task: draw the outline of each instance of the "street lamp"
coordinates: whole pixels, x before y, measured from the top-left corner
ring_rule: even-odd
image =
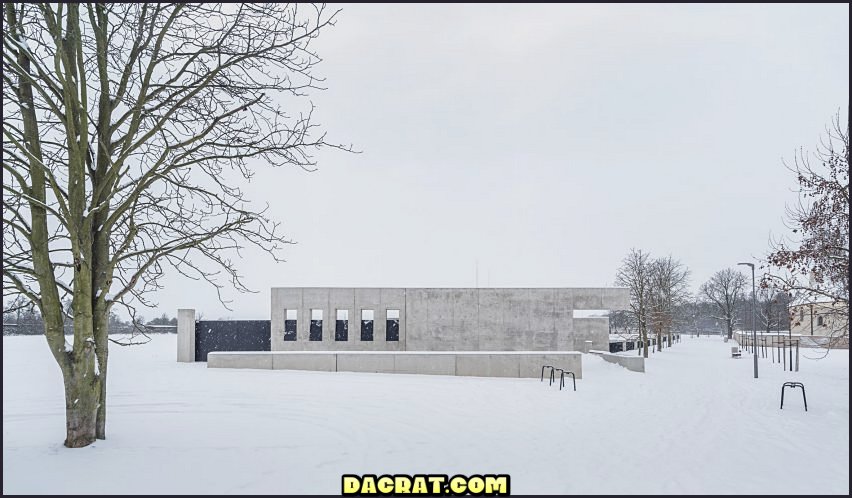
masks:
[[[751,267],[752,275],[753,286],[752,313],[753,318],[752,322],[753,334],[753,343],[755,347],[753,350],[754,362],[754,379],[758,378],[758,363],[756,347],[756,332],[755,308],[756,304],[755,293],[755,282],[754,263],[738,263],[738,265],[745,265]]]

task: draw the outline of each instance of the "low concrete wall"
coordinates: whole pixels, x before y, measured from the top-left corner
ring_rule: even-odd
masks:
[[[220,353],[212,352],[208,354],[208,368],[240,368],[263,369],[273,369],[273,357],[267,352]]]
[[[337,360],[337,371],[361,372],[384,373],[393,373],[395,370],[394,361],[394,357],[386,354],[371,353],[359,354],[332,354],[327,356],[336,356]]]
[[[207,368],[238,368],[306,370],[447,375],[493,377],[535,378],[540,376],[542,365],[550,365],[574,372],[577,378],[582,378],[582,353],[568,351],[496,352],[366,352],[288,352],[277,351],[273,352],[212,352],[208,354]]]
[[[332,356],[312,353],[304,353],[288,355],[272,355],[266,351],[264,354],[270,355],[272,362],[270,368],[275,369],[303,370],[318,371],[337,371],[337,366],[336,358]]]
[[[590,353],[600,356],[606,361],[608,362],[617,364],[631,371],[640,372],[645,372],[644,363],[644,357],[638,356],[624,356],[596,350],[590,350]]]
[[[398,355],[394,357],[394,371],[397,373],[447,375],[456,375],[456,359],[455,355],[449,354],[422,354],[412,353],[404,355]]]

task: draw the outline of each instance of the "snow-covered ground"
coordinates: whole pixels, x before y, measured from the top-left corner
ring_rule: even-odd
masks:
[[[175,335],[160,335],[146,346],[110,349],[108,439],[82,449],[64,449],[64,410],[61,378],[42,337],[3,337],[3,493],[340,493],[341,474],[428,473],[510,473],[512,493],[747,493],[845,493],[849,492],[849,351],[835,351],[821,361],[802,359],[800,372],[785,372],[765,359],[760,361],[760,379],[753,379],[751,356],[732,360],[729,345],[717,337],[687,338],[649,359],[646,374],[635,373],[586,354],[577,392],[550,387],[538,380],[318,372],[209,369],[203,364],[176,364]],[[781,384],[790,379],[806,385],[809,412],[803,410],[800,390],[787,390],[784,409],[779,410]]]

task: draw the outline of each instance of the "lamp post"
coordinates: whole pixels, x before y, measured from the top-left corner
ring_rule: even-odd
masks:
[[[757,344],[756,337],[756,329],[755,308],[756,304],[755,293],[755,282],[754,263],[738,263],[738,265],[745,265],[750,267],[752,272],[753,289],[752,300],[752,314],[753,318],[752,322],[753,336],[753,344]],[[758,362],[756,349],[753,349],[754,363],[754,379],[758,378]]]

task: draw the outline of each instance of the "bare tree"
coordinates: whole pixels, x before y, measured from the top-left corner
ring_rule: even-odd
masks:
[[[66,402],[66,447],[82,447],[105,437],[109,316],[114,304],[134,312],[136,305],[153,306],[145,294],[158,288],[160,278],[169,267],[191,278],[204,280],[221,289],[226,283],[246,292],[232,257],[249,244],[279,259],[285,240],[278,224],[250,204],[238,185],[252,176],[251,162],[274,166],[295,165],[308,170],[314,168],[313,151],[329,145],[312,120],[313,107],[304,97],[322,81],[311,73],[319,59],[310,44],[336,17],[322,6],[283,4],[9,4],[4,5],[3,58],[3,270],[4,298],[22,296],[36,305],[42,314],[47,343],[62,372]],[[67,343],[64,336],[62,298],[72,297],[73,342]]]
[[[711,279],[700,286],[700,293],[707,297],[715,306],[718,313],[714,317],[724,321],[726,327],[728,340],[732,338],[733,330],[737,316],[737,311],[742,302],[747,282],[745,276],[731,268],[727,268],[716,272]]]
[[[657,350],[662,351],[662,337],[666,334],[668,343],[671,346],[675,309],[690,299],[688,288],[690,272],[684,265],[670,256],[654,259],[649,266],[650,281],[649,304],[649,322],[657,337]]]
[[[615,284],[630,289],[630,308],[629,312],[635,319],[643,346],[640,350],[644,357],[648,358],[648,336],[647,332],[648,310],[651,282],[649,254],[641,250],[631,249],[617,272]]]
[[[849,260],[850,256],[849,205],[850,188],[849,177],[849,119],[847,111],[847,127],[843,130],[839,111],[812,158],[800,149],[793,166],[785,165],[797,177],[800,198],[795,206],[787,208],[787,224],[800,239],[794,241],[782,240],[775,241],[763,267],[781,269],[781,273],[765,274],[761,281],[761,287],[774,287],[795,295],[797,299],[820,303],[832,316],[828,348],[838,344],[848,344],[849,330]]]
[[[790,323],[789,307],[790,301],[790,297],[787,293],[773,287],[768,286],[757,288],[756,295],[757,326],[761,327],[769,333],[773,330],[788,330]]]

